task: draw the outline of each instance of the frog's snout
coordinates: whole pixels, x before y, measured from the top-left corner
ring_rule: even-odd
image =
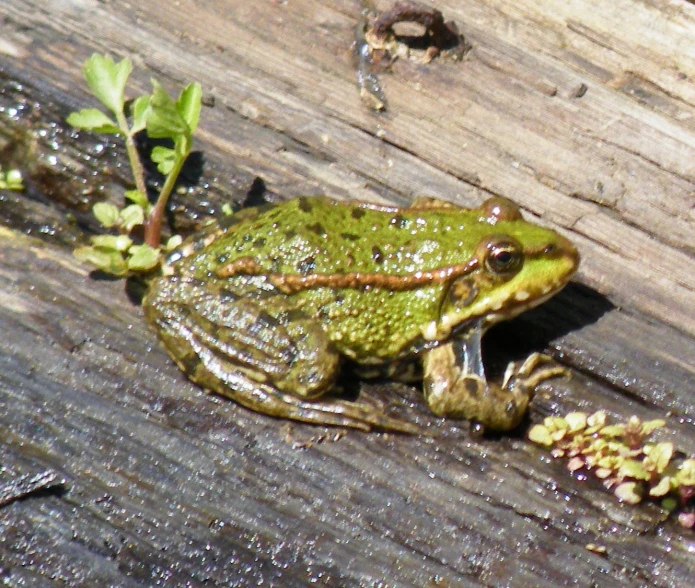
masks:
[[[571,269],[570,275],[574,274],[578,267],[581,259],[577,248],[570,240],[560,235],[557,246],[561,250],[561,255],[567,259],[570,263]]]

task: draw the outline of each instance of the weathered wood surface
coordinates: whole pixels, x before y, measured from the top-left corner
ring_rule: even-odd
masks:
[[[415,195],[444,197],[473,205],[491,193],[513,197],[530,216],[563,229],[581,248],[583,264],[576,283],[548,305],[489,334],[488,356],[499,363],[545,347],[576,371],[572,380],[553,382],[534,402],[530,420],[574,409],[606,408],[614,416],[670,417],[664,436],[695,453],[695,195],[695,55],[695,5],[639,1],[544,3],[476,0],[436,4],[474,46],[464,62],[420,65],[401,60],[383,80],[391,110],[381,117],[365,110],[357,98],[349,48],[361,6],[345,1],[120,3],[8,0],[1,4],[2,123],[44,128],[27,160],[34,162],[27,194],[1,193],[0,216],[8,227],[0,231],[0,499],[12,490],[12,482],[48,471],[55,485],[0,508],[0,571],[9,585],[61,582],[70,585],[232,585],[236,584],[403,585],[690,585],[695,537],[666,521],[657,507],[623,507],[596,485],[578,482],[520,435],[497,439],[471,440],[464,426],[429,418],[414,387],[370,384],[363,390],[438,433],[435,439],[349,432],[342,440],[296,447],[325,429],[278,422],[208,396],[187,382],[165,354],[118,282],[97,280],[69,256],[70,245],[89,226],[85,212],[94,197],[117,198],[123,174],[111,153],[101,154],[97,142],[74,142],[59,124],[68,110],[92,104],[81,80],[80,65],[94,50],[135,58],[135,87],[146,88],[151,75],[172,86],[198,79],[216,104],[203,112],[198,145],[205,155],[203,181],[211,185],[195,214],[213,211],[226,199],[242,200],[257,176],[273,195],[319,194],[407,203]],[[23,150],[5,142],[2,155],[15,162]],[[585,550],[587,542],[606,546],[605,556]],[[194,224],[181,213],[175,222]]]

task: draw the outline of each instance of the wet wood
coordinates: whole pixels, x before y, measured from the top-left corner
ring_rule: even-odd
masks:
[[[577,280],[556,299],[487,335],[486,357],[493,368],[542,348],[573,369],[573,378],[545,385],[533,404],[530,422],[571,410],[604,408],[616,417],[668,418],[662,437],[695,454],[695,117],[695,61],[687,50],[695,32],[695,6],[689,2],[581,1],[566,4],[474,0],[439,6],[473,46],[462,63],[436,59],[426,67],[401,58],[382,79],[390,110],[380,116],[363,108],[355,85],[350,46],[361,8],[357,2],[323,0],[144,3],[8,0],[0,6],[1,162],[26,167],[29,187],[23,194],[0,192],[0,391],[0,572],[11,585],[58,581],[69,585],[242,584],[358,586],[386,582],[401,585],[598,585],[689,585],[693,574],[692,533],[678,527],[655,506],[623,507],[596,484],[578,481],[519,434],[489,439],[472,438],[465,426],[428,416],[416,387],[371,383],[361,391],[437,433],[431,438],[351,432],[335,442],[332,430],[276,421],[207,395],[187,382],[156,341],[122,283],[94,277],[70,255],[71,247],[96,228],[88,213],[94,200],[119,201],[125,180],[122,150],[66,131],[62,122],[70,110],[91,105],[79,66],[94,50],[134,58],[133,92],[146,89],[153,75],[171,89],[198,79],[213,106],[203,110],[197,144],[203,155],[189,171],[190,194],[177,199],[171,218],[177,230],[190,230],[227,201],[239,202],[265,188],[269,198],[322,194],[404,204],[416,196],[442,197],[472,205],[495,193],[517,200],[529,218],[560,228],[579,246],[584,260]],[[604,555],[585,549],[590,542],[606,547]]]

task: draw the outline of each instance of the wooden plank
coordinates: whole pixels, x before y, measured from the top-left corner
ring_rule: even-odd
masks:
[[[465,428],[428,417],[415,391],[401,386],[389,402],[440,432],[438,439],[352,433],[335,443],[319,443],[300,450],[292,444],[315,436],[315,428],[262,418],[223,400],[214,401],[186,381],[158,347],[153,336],[112,282],[95,282],[67,255],[3,231],[2,331],[13,333],[12,343],[4,343],[1,386],[4,438],[11,452],[30,456],[67,477],[69,491],[60,497],[14,503],[2,511],[3,563],[11,574],[17,565],[41,573],[28,562],[21,541],[29,538],[35,560],[64,575],[66,581],[80,583],[79,571],[94,558],[100,582],[116,573],[146,584],[165,572],[174,583],[208,580],[222,584],[241,578],[305,582],[317,573],[331,586],[387,577],[418,586],[437,576],[456,582],[500,583],[513,569],[520,583],[540,585],[566,579],[568,558],[575,560],[570,571],[590,581],[629,565],[625,585],[649,574],[650,558],[668,557],[661,550],[670,543],[671,578],[684,583],[691,568],[679,559],[679,532],[669,525],[658,542],[649,533],[662,517],[655,509],[622,507],[598,487],[577,486],[557,464],[543,464],[542,453],[519,438],[477,442],[465,438]],[[624,411],[625,398],[605,388],[600,396],[602,405]],[[583,549],[589,540],[610,546],[607,559]],[[649,418],[661,410],[645,410],[634,403],[630,410]],[[562,399],[566,383],[556,388],[555,400]]]
[[[416,387],[366,384],[362,391],[437,433],[433,439],[352,432],[337,442],[305,443],[327,432],[321,428],[282,423],[208,396],[185,380],[158,344],[118,282],[96,280],[69,255],[73,243],[94,227],[87,210],[94,199],[120,200],[122,150],[104,150],[91,138],[74,139],[60,124],[69,110],[91,104],[78,68],[94,50],[132,56],[136,62],[134,89],[145,89],[152,74],[170,86],[198,79],[216,104],[204,110],[199,138],[205,161],[202,186],[176,202],[176,211],[200,196],[204,202],[174,216],[178,227],[190,228],[229,199],[242,201],[255,176],[263,179],[271,198],[309,193],[407,203],[415,195],[444,197],[471,204],[495,193],[516,199],[531,218],[563,229],[581,248],[583,263],[577,283],[547,305],[489,334],[485,355],[493,367],[545,347],[574,370],[573,379],[544,387],[532,406],[531,421],[577,408],[652,419],[670,414],[662,437],[695,452],[695,360],[695,201],[693,197],[695,62],[691,47],[695,9],[692,4],[581,0],[561,5],[502,0],[438,3],[438,7],[463,30],[474,49],[461,64],[436,60],[427,67],[401,59],[383,79],[390,108],[385,115],[370,114],[358,101],[349,48],[361,6],[342,0],[294,0],[290,3],[198,2],[121,4],[76,0],[8,0],[2,4],[0,115],[8,132],[0,149],[12,163],[31,161],[30,190],[24,194],[1,193],[2,222],[43,237],[41,242],[5,228],[0,233],[0,333],[0,375],[1,485],[47,470],[66,482],[0,509],[0,570],[10,584],[58,581],[71,585],[232,584],[236,583],[370,585],[381,581],[402,585],[556,585],[560,584],[687,585],[692,577],[691,538],[653,506],[624,507],[597,485],[578,482],[520,435],[481,440],[469,437],[465,425],[435,419],[426,412]],[[591,542],[607,546],[604,556],[584,549]]]

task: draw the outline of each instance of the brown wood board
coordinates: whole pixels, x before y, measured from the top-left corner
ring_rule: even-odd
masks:
[[[134,59],[133,91],[146,90],[153,75],[171,89],[197,79],[216,104],[203,110],[197,146],[203,153],[202,177],[185,197],[177,198],[172,218],[178,230],[191,229],[227,201],[242,201],[259,177],[271,198],[307,194],[406,203],[416,196],[442,197],[472,205],[495,193],[516,199],[528,217],[561,229],[579,246],[584,260],[576,282],[549,304],[491,332],[485,349],[492,367],[544,348],[573,370],[573,378],[546,384],[532,406],[530,422],[574,409],[604,409],[617,417],[668,418],[661,436],[694,453],[695,313],[694,81],[695,6],[687,2],[518,3],[506,1],[437,3],[447,19],[454,19],[473,47],[462,63],[437,59],[425,66],[401,58],[382,78],[390,109],[378,116],[359,102],[350,48],[361,5],[342,1],[125,3],[5,1],[0,8],[0,64],[4,154],[14,165],[32,160],[26,193],[1,192],[0,273],[0,375],[1,489],[47,471],[51,484],[20,496],[0,509],[0,570],[9,584],[58,582],[70,585],[234,584],[405,585],[688,585],[692,576],[692,533],[676,527],[656,506],[624,507],[597,484],[578,481],[520,434],[479,440],[470,437],[465,426],[429,417],[416,387],[369,382],[362,391],[438,433],[432,438],[350,432],[338,441],[296,446],[332,430],[280,422],[209,396],[187,382],[160,346],[120,282],[100,279],[72,258],[69,250],[95,228],[88,207],[103,197],[118,203],[126,175],[122,150],[89,136],[74,137],[62,124],[69,110],[92,105],[79,66],[94,50]],[[589,542],[606,546],[605,555],[586,550]]]

